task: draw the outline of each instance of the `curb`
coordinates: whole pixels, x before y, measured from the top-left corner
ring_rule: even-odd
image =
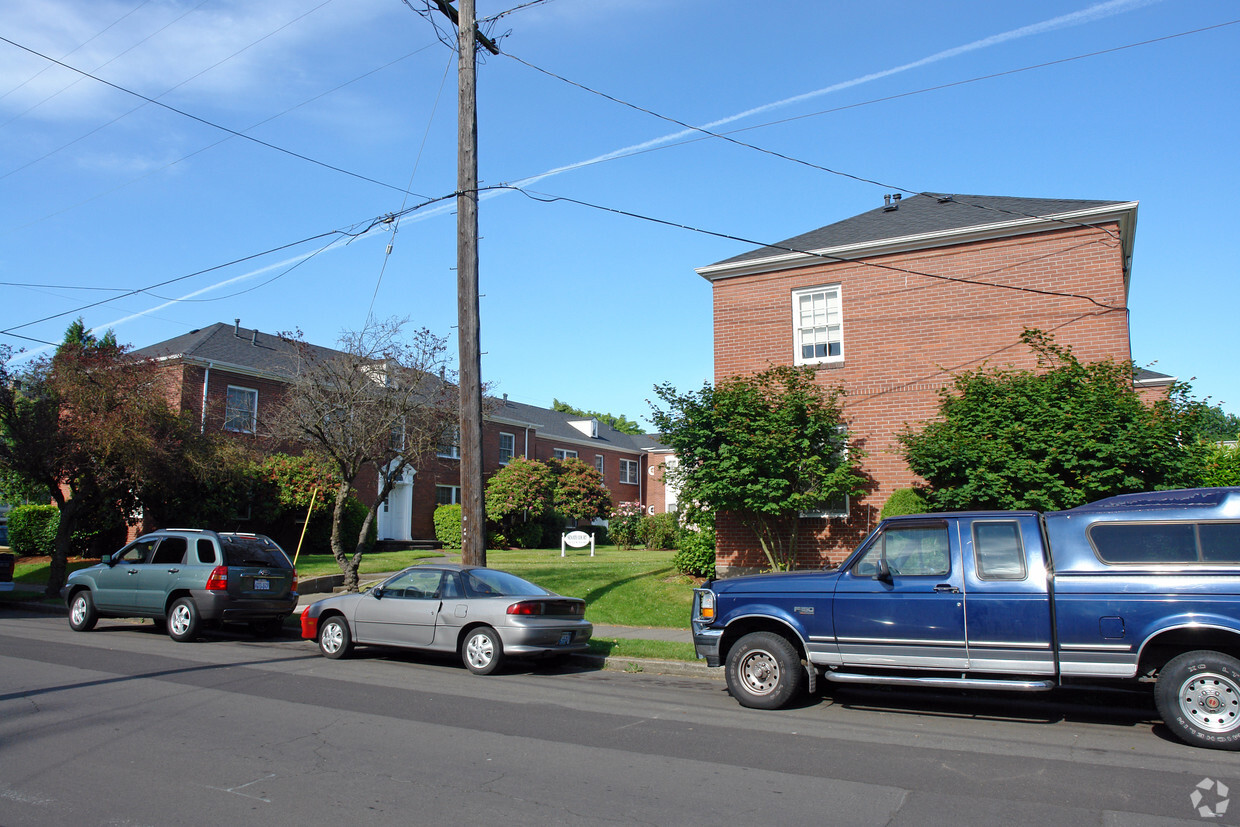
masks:
[[[684,661],[585,654],[576,654],[572,656],[577,662],[587,664],[603,670],[637,674],[653,674],[702,678],[719,681],[723,681],[723,670],[707,667],[704,661]],[[62,604],[44,601],[0,601],[0,612],[8,606],[21,611],[52,615],[67,616],[67,608]]]

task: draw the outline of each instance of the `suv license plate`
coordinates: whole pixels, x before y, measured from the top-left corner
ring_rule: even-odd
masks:
[[[253,582],[253,588],[256,590],[270,590],[270,581],[267,579],[262,579],[256,578]]]
[[[568,645],[571,641],[573,636],[573,632],[564,632],[561,636],[559,641],[559,645]]]

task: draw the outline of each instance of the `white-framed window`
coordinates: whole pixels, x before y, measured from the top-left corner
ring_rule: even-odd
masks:
[[[562,461],[571,458],[577,458],[579,453],[575,450],[557,448],[552,450],[554,458]]]
[[[604,473],[604,456],[596,453],[595,460],[595,467],[601,477]]]
[[[441,444],[437,448],[437,456],[444,458],[460,459],[460,455],[459,440],[459,426],[452,426],[444,433]]]
[[[458,504],[460,504],[460,486],[436,485],[435,488],[436,506]]]
[[[499,436],[499,461],[501,465],[506,465],[512,460],[515,454],[515,434],[501,432]]]
[[[792,295],[792,308],[795,355],[794,362],[798,365],[837,362],[843,361],[842,342],[842,302],[840,285],[831,285],[793,290]]]
[[[258,391],[254,389],[230,385],[227,388],[224,422],[224,430],[245,433],[254,433],[256,429],[256,418]]]
[[[620,482],[628,484],[638,484],[639,464],[637,461],[625,459],[619,459]]]

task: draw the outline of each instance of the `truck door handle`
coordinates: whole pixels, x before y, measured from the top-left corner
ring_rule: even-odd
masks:
[[[132,576],[137,574],[139,572],[135,569],[130,569],[127,573],[127,575]]]
[[[169,573],[179,573],[179,568],[170,568],[166,571]]]
[[[937,593],[959,593],[959,588],[949,584],[939,584],[934,587],[934,591]]]

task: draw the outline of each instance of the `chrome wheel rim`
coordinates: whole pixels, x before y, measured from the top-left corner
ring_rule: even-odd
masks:
[[[170,628],[175,635],[183,635],[189,630],[191,619],[191,613],[189,608],[183,604],[174,607],[170,615],[168,622]]]
[[[74,599],[71,611],[71,620],[76,625],[80,625],[84,622],[87,612],[87,607],[85,598],[80,595]]]
[[[1240,726],[1240,684],[1228,676],[1213,672],[1203,672],[1191,676],[1182,683],[1178,696],[1180,709],[1187,719],[1203,730],[1217,733],[1228,732]]]
[[[482,669],[490,664],[494,656],[494,643],[488,634],[477,634],[470,637],[466,645],[466,656],[469,663],[476,668]]]
[[[330,654],[334,654],[339,651],[343,644],[343,631],[339,622],[334,621],[330,621],[323,627],[320,644],[323,650]]]
[[[758,649],[747,653],[740,663],[739,676],[745,688],[754,695],[768,695],[778,687],[780,679],[780,671],[778,663],[772,654],[764,650]]]

